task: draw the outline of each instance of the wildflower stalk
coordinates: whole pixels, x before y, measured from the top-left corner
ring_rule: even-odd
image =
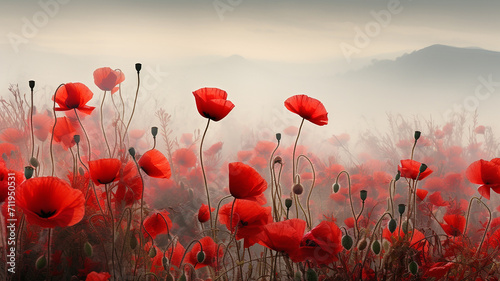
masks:
[[[269,161],[270,176],[271,182],[271,193],[273,205],[273,213],[275,221],[278,221],[279,216],[276,204],[276,199],[274,191],[275,188],[274,183],[274,155],[278,148],[280,144],[280,138],[278,138],[278,133],[277,135],[277,144],[273,151],[272,152]]]
[[[114,256],[115,248],[115,228],[113,212],[111,203],[110,194],[110,190],[108,190],[108,184],[105,184],[105,189],[106,197],[108,205],[110,218],[111,218],[112,236],[112,248],[111,252],[112,266],[112,272],[113,276],[117,276],[115,274],[115,254]]]
[[[207,181],[203,160],[203,145],[206,135],[210,122],[211,118],[207,118],[207,124],[204,131],[201,141],[200,146],[200,162],[203,176],[204,184],[206,192],[208,205],[210,226],[212,230],[212,234],[214,239],[215,239],[215,233],[214,224],[210,210],[211,210],[210,196]]]
[[[349,195],[349,199],[351,210],[351,211],[353,218],[356,218],[356,214],[354,210],[352,199],[351,188],[351,181],[349,173],[347,171],[343,170],[337,176],[335,183],[338,183],[338,180],[341,174],[344,173],[345,173],[348,179],[348,186],[349,192],[348,190]],[[354,224],[354,228],[355,232],[354,233],[355,237],[358,237],[359,230],[358,229],[357,223]]]
[[[469,202],[469,205],[467,213],[466,222],[464,230],[464,234],[466,233],[469,221],[470,212],[473,200],[475,200],[482,204],[487,210],[489,214],[489,219],[482,238],[480,243],[476,251],[476,252],[475,256],[478,256],[481,248],[483,244],[490,225],[492,220],[491,210],[489,208],[485,203],[478,198],[476,197],[472,197]]]
[[[33,158],[34,154],[34,150],[35,144],[34,139],[34,135],[33,116],[34,107],[33,100],[33,92],[35,84],[35,81],[32,80],[28,82],[31,90],[31,96],[30,115],[30,122],[31,140],[32,144],[31,151],[31,158],[29,159]]]
[[[55,110],[56,98],[56,94],[59,88],[65,84],[60,84],[56,90],[55,89],[54,95],[53,108],[54,124],[52,130],[50,145],[51,166],[51,175],[53,176],[55,171],[55,167],[53,153],[53,143],[54,133],[57,122],[56,112]]]
[[[85,135],[87,141],[88,151],[88,160],[90,163],[91,159],[91,146],[89,137],[82,123],[76,110],[75,108],[74,110],[75,114],[80,125]]]
[[[111,149],[110,148],[107,137],[104,127],[103,114],[103,107],[107,91],[104,91],[104,93],[100,108],[100,115],[101,127],[104,137],[105,142],[108,150],[109,156],[110,157],[112,157]]]
[[[301,130],[304,123],[305,119],[303,118],[299,127],[297,136],[295,141],[293,150],[292,155],[292,174],[293,184],[295,184],[296,178],[296,159],[295,157],[296,149],[299,137],[300,137]],[[298,210],[298,202],[297,195],[294,194],[294,198],[296,210],[296,217],[298,218],[299,211]]]
[[[132,119],[135,112],[136,105],[137,103],[138,93],[140,85],[140,74],[141,64],[139,63],[138,62],[135,66],[137,73],[137,79],[138,79],[136,92],[133,106],[131,115],[127,124],[126,129],[125,127],[124,140],[127,135],[128,129],[130,125]]]

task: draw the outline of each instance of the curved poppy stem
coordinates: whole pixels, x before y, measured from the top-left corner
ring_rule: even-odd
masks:
[[[207,197],[209,213],[210,226],[212,230],[213,237],[215,240],[215,233],[214,224],[210,210],[211,210],[210,196],[207,181],[203,160],[203,145],[210,122],[211,119],[207,118],[207,124],[202,137],[200,145],[200,160],[204,183],[205,188]]]
[[[74,110],[75,114],[80,125],[85,135],[87,141],[88,151],[88,160],[90,163],[91,159],[91,146],[89,137],[82,123],[76,110],[75,108]]]
[[[351,181],[349,173],[347,171],[343,170],[338,174],[335,182],[338,183],[338,180],[341,174],[344,173],[345,173],[348,179],[349,196],[349,200],[352,214],[354,220],[356,217],[352,201],[351,186]],[[354,230],[355,230],[354,234],[357,239],[357,233],[359,233],[357,223],[355,223],[354,226]]]
[[[487,210],[489,213],[489,219],[482,238],[477,250],[475,256],[479,255],[480,250],[483,244],[488,230],[491,223],[492,219],[491,211],[485,203],[478,198],[476,197],[472,197],[470,200],[467,214],[466,223],[464,230],[464,234],[466,233],[469,220],[471,205],[472,205],[472,201],[475,200],[482,204]]]
[[[55,167],[53,153],[53,143],[55,128],[57,123],[57,119],[55,107],[56,101],[56,94],[59,88],[66,84],[60,84],[57,88],[54,93],[53,109],[54,123],[52,130],[50,145],[51,166],[51,173],[52,177],[54,175]]]
[[[280,140],[278,138],[277,143],[277,144],[274,150],[272,152],[269,161],[270,176],[271,182],[271,193],[273,204],[273,213],[275,221],[278,221],[279,216],[276,204],[276,198],[275,193],[273,190],[278,187],[275,187],[274,184],[274,177],[275,179],[274,172],[274,165],[273,163],[274,159],[274,155],[278,148],[280,144]]]
[[[295,157],[296,149],[299,137],[300,137],[301,130],[305,119],[303,118],[301,122],[295,142],[293,150],[292,161],[292,170],[293,182],[295,182],[296,166],[296,161]]]
[[[112,157],[111,149],[110,148],[107,137],[104,127],[103,114],[103,106],[105,99],[107,91],[104,91],[104,93],[100,108],[100,115],[101,127],[104,137],[105,142],[108,150],[109,156],[110,157]]]
[[[105,189],[106,197],[108,205],[110,215],[111,219],[112,235],[112,249],[111,253],[112,263],[112,270],[113,276],[117,277],[116,276],[115,269],[115,259],[114,255],[115,251],[115,228],[113,212],[111,203],[110,194],[109,195],[110,191],[108,189],[108,184],[105,184]]]
[[[137,71],[137,79],[138,79],[136,92],[133,107],[132,112],[126,127],[125,130],[124,136],[124,140],[127,135],[128,129],[130,125],[132,119],[135,112],[136,105],[137,103],[138,93],[140,85],[140,71]]]
[[[33,88],[31,88],[31,97],[30,114],[30,121],[31,137],[32,145],[31,154],[31,158],[33,158],[34,154],[35,141],[34,140],[34,134],[33,117],[33,112],[34,108],[33,101]]]
[[[51,244],[52,228],[49,228],[48,233],[47,251],[47,263],[48,279],[51,280],[50,262],[51,260]]]
[[[306,156],[302,154],[297,157],[297,165],[300,158],[301,157],[305,158],[309,163],[311,167],[313,177],[311,187],[307,197],[306,205],[309,217],[309,229],[311,229],[312,225],[312,218],[310,208],[310,198],[315,185],[315,170],[313,165],[310,159]]]
[[[188,250],[194,243],[198,243],[200,246],[200,252],[203,252],[203,246],[199,240],[193,240],[185,249],[185,251],[181,260],[179,264],[179,269],[183,268],[182,267],[183,262],[185,257],[188,252]]]

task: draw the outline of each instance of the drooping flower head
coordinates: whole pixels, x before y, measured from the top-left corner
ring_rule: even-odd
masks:
[[[101,90],[106,91],[112,91],[116,85],[117,85],[124,81],[125,77],[123,73],[124,72],[112,70],[111,68],[107,67],[103,67],[95,70],[93,74],[95,83]]]
[[[428,176],[433,172],[430,168],[427,167],[424,171],[419,174],[420,168],[423,164],[419,162],[414,160],[407,159],[405,160],[401,160],[401,166],[398,166],[398,170],[400,171],[401,175],[401,177],[403,177],[416,180],[418,175],[418,180],[422,180]]]
[[[223,90],[216,88],[202,88],[193,92],[195,99],[198,111],[203,117],[208,118],[214,121],[218,121],[222,119],[229,114],[229,112],[234,108],[234,104],[231,101],[227,100],[227,93]]]
[[[264,226],[262,232],[258,234],[259,242],[258,243],[270,249],[274,250],[278,252],[284,252],[292,256],[298,249],[303,236],[306,225],[305,221],[301,219],[290,219],[288,220],[282,221],[268,224]]]
[[[490,189],[493,189],[496,193],[500,193],[500,158],[496,158],[488,161],[482,159],[472,163],[466,170],[466,176],[471,183],[482,185],[478,188],[478,192],[484,197],[489,200],[490,198]]]
[[[210,236],[206,236],[199,240],[200,243],[195,243],[191,249],[186,255],[185,261],[190,264],[195,265],[195,269],[203,268],[207,266],[218,267],[218,259],[220,261],[223,254],[223,249],[216,244]],[[205,255],[205,259],[200,263],[197,259],[198,254],[202,249]]]
[[[74,109],[77,109],[81,112],[88,115],[96,108],[91,106],[85,105],[93,98],[93,94],[89,88],[85,85],[81,83],[66,83],[58,89],[55,95],[55,102],[60,106],[54,110],[59,111],[66,111]]]
[[[96,185],[104,184],[108,184],[118,179],[118,173],[120,169],[121,165],[121,161],[119,159],[111,158],[107,158],[103,159],[89,161],[89,169],[91,177],[93,181]]]
[[[328,124],[328,114],[323,104],[319,100],[315,99],[303,94],[299,95],[296,95],[289,98],[284,102],[286,108],[290,111],[297,114],[303,118],[317,125],[322,126]]]
[[[229,163],[229,189],[232,196],[238,199],[244,199],[256,201],[262,199],[262,194],[267,188],[267,183],[257,171],[251,167],[247,165],[240,162]]]
[[[168,217],[169,213],[166,211],[161,212],[156,212],[144,220],[144,228],[143,233],[145,238],[149,237],[147,234],[151,235],[152,239],[155,239],[157,235],[161,234],[165,234],[172,230],[172,220]]]
[[[29,223],[38,225],[42,227],[53,228],[57,226],[62,227],[71,226],[81,221],[85,212],[85,199],[83,194],[79,189],[74,189],[66,182],[56,177],[39,177],[37,178],[32,178],[22,183],[17,190],[16,204],[23,210]]]
[[[170,178],[171,174],[171,170],[170,165],[166,157],[159,151],[155,149],[151,149],[142,155],[142,156],[138,162],[139,165],[145,173],[151,177],[158,178]]]

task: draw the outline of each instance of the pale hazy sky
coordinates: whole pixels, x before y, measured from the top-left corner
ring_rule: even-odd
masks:
[[[421,48],[437,43],[462,47],[475,46],[493,50],[500,50],[498,35],[500,1],[439,1],[434,0],[420,1],[415,0],[355,1],[325,0],[293,1],[276,0],[260,1],[241,0],[135,1],[117,1],[45,0],[35,1],[1,0],[0,30],[3,56],[20,56],[34,50],[64,54],[147,58],[151,57],[175,59],[204,56],[226,56],[237,54],[250,59],[288,61],[314,61],[345,58],[341,46],[352,46],[357,49],[350,59],[378,56],[389,56]],[[355,37],[368,29],[368,41],[356,42]],[[26,27],[26,20],[35,26],[35,31]],[[376,14],[385,15],[377,18]]]

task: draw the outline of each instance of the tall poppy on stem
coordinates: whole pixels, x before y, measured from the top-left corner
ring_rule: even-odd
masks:
[[[426,168],[423,172],[420,172],[420,168],[423,164],[419,162],[414,160],[407,159],[405,160],[401,160],[401,166],[398,166],[398,171],[400,171],[401,175],[401,177],[403,177],[415,180],[416,180],[418,176],[418,180],[422,180],[428,176],[433,172],[430,168]]]
[[[263,227],[262,232],[259,233],[258,237],[259,241],[258,243],[272,250],[279,252],[284,252],[292,256],[298,249],[300,245],[300,242],[303,236],[306,225],[306,221],[299,219],[290,219],[288,220],[282,221],[268,224]]]
[[[93,98],[93,94],[89,88],[85,85],[81,83],[66,83],[60,87],[56,92],[55,96],[53,99],[59,106],[59,108],[55,108],[56,111],[66,111],[76,109],[83,113],[89,115],[96,108],[91,106],[85,105]]]
[[[125,80],[125,78],[124,74],[120,71],[116,71],[108,67],[103,67],[95,70],[93,74],[95,83],[101,90],[106,91],[112,91],[116,85],[120,84],[121,83]]]
[[[148,232],[152,239],[155,239],[157,235],[162,234],[169,233],[172,228],[172,222],[168,216],[169,214],[166,210],[161,212],[155,212],[150,216],[144,220],[143,229],[142,229],[144,237],[148,238]]]
[[[81,221],[85,212],[85,199],[81,191],[77,189],[73,189],[68,183],[56,177],[39,177],[27,180],[20,185],[17,191],[16,204],[23,210],[28,222],[44,227],[48,228],[72,226]]]
[[[97,160],[89,161],[89,169],[91,177],[93,181],[96,185],[107,184],[117,180],[118,173],[120,169],[121,165],[121,161],[119,159],[109,158],[101,159]]]
[[[462,235],[465,229],[466,220],[465,217],[459,214],[452,214],[450,215],[444,215],[443,219],[445,223],[440,223],[440,224],[443,229],[448,235],[456,237]]]
[[[490,198],[490,190],[493,189],[496,193],[500,193],[500,158],[496,158],[488,161],[482,159],[474,162],[467,168],[466,173],[468,180],[472,183],[482,185],[478,188],[478,192],[484,197],[489,200]]]
[[[227,100],[227,92],[217,88],[202,88],[192,92],[195,98],[197,109],[201,116],[207,118],[207,124],[204,131],[200,145],[200,160],[204,183],[207,196],[208,208],[211,209],[210,197],[203,161],[203,143],[211,120],[218,121],[224,118],[234,108],[234,104],[231,101]],[[209,217],[211,229],[213,229],[213,222],[211,218],[211,212]],[[213,234],[215,237],[215,230]]]

